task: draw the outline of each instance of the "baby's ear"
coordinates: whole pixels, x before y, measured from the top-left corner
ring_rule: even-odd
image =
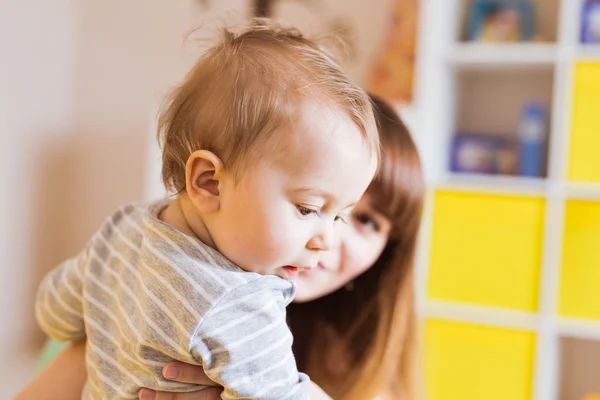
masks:
[[[222,174],[224,166],[222,160],[213,153],[206,150],[198,150],[191,154],[188,159],[186,165],[186,193],[198,210],[206,213],[218,211],[220,207],[219,179]]]

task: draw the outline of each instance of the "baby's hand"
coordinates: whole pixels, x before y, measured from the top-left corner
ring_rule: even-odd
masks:
[[[212,386],[216,384],[206,376],[201,366],[190,365],[179,362],[173,362],[166,365],[163,369],[163,376],[167,379],[182,383],[189,383],[208,386]],[[137,397],[141,400],[220,400],[221,396],[222,388],[218,387],[212,387],[195,392],[183,393],[176,393],[158,392],[148,389],[142,389]]]

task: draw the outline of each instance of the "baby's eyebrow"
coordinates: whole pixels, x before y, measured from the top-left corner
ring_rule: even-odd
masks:
[[[299,188],[293,189],[293,192],[298,193],[315,195],[326,199],[330,199],[335,197],[332,193],[322,190],[318,188],[314,188],[302,187],[303,188]]]
[[[302,187],[298,188],[292,190],[292,192],[299,194],[304,194],[316,196],[324,199],[328,202],[333,201],[337,198],[334,194],[318,188]],[[354,202],[347,205],[342,211],[353,208],[358,202]]]
[[[346,210],[354,208],[357,204],[357,202],[353,202],[355,203],[352,203],[345,207],[342,211],[346,211]]]

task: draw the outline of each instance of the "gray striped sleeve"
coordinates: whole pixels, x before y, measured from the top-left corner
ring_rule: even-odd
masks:
[[[83,299],[83,276],[85,267],[89,254],[89,245],[79,255],[64,262],[46,275],[38,289],[35,307],[36,317],[39,325],[47,335],[58,341],[69,341],[82,340],[86,336],[82,309]]]
[[[208,377],[224,387],[222,399],[299,400],[307,399],[309,379],[306,375],[298,372],[292,350],[292,335],[286,323],[285,308],[293,294],[294,289],[291,283],[275,276],[267,276],[241,286],[229,292],[211,309],[197,329],[190,344],[191,353],[201,362]]]

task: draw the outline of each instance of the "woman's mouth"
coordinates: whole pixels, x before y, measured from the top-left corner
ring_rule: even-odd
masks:
[[[309,274],[309,275],[315,272],[316,271],[325,271],[326,269],[324,265],[320,263],[318,263],[314,268],[306,269],[302,270],[301,273],[304,274]]]

